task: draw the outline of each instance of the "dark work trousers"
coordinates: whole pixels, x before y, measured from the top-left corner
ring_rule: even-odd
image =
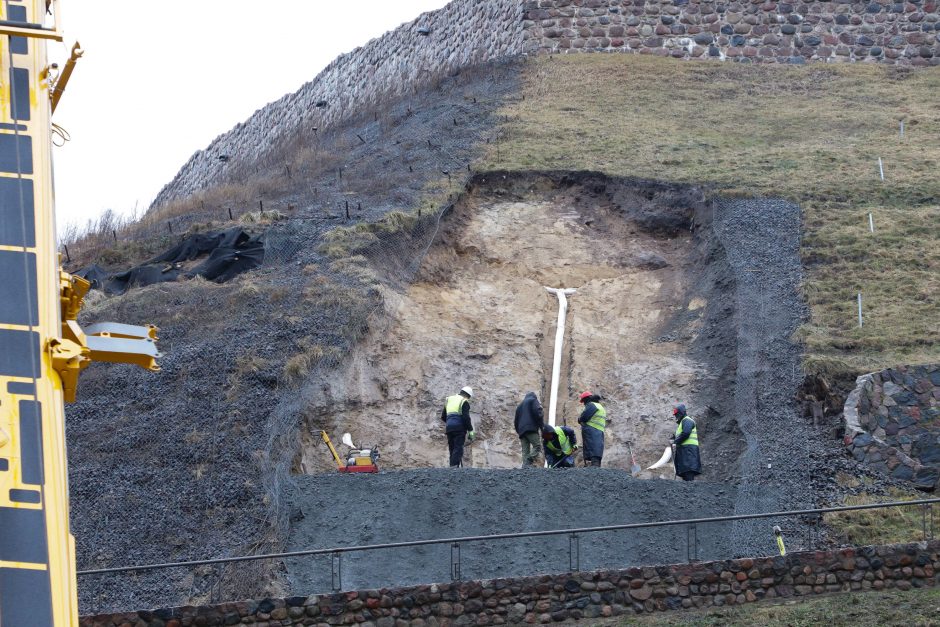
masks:
[[[690,482],[693,481],[697,473],[693,471],[689,471],[683,473],[679,475],[682,479],[684,481]]]
[[[583,455],[585,466],[601,466],[601,462],[604,450],[604,432],[591,426],[584,424],[581,428],[583,448]]]
[[[451,467],[461,467],[462,463],[467,432],[465,431],[447,432],[450,464]]]
[[[522,446],[523,464],[525,466],[535,465],[539,456],[541,445],[541,438],[539,433],[532,431],[524,434],[520,436]]]

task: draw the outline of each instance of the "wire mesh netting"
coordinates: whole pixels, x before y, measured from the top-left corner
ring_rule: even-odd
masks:
[[[822,446],[803,420],[795,399],[802,380],[801,347],[789,339],[806,316],[806,308],[799,295],[802,273],[799,254],[801,215],[799,205],[775,199],[716,199],[715,204],[715,228],[736,278],[735,295],[737,345],[735,387],[732,391],[735,411],[746,447],[739,459],[740,477],[735,514],[750,514],[813,507],[808,465],[800,462],[807,450]],[[732,529],[734,545],[741,555],[759,555],[773,545],[768,526],[779,525],[799,542],[810,541],[799,521],[791,519],[778,521],[750,520],[735,522]]]
[[[232,360],[233,378],[248,356],[264,357],[271,379],[245,377],[238,395],[215,383],[199,394],[215,400],[200,421],[209,421],[220,435],[207,453],[199,442],[174,442],[182,450],[173,458],[183,474],[198,466],[198,494],[213,495],[211,503],[181,501],[178,525],[193,530],[193,544],[173,549],[170,554],[194,558],[227,557],[278,550],[286,537],[291,512],[287,498],[306,406],[319,391],[314,382],[338,368],[364,334],[388,320],[384,295],[405,289],[415,276],[438,231],[442,219],[473,176],[473,164],[500,136],[497,109],[517,88],[517,61],[463,69],[459,75],[437,77],[407,96],[361,113],[342,127],[298,130],[281,152],[238,165],[245,174],[171,206],[156,207],[137,221],[107,214],[83,235],[64,239],[63,260],[71,271],[97,262],[113,273],[154,258],[192,235],[238,226],[263,240],[264,265],[232,282],[231,290],[214,291],[185,281],[173,289],[174,310],[184,303],[193,313],[210,306],[228,308],[226,326],[244,322],[238,341],[221,354],[194,354],[189,347],[166,350],[188,371],[219,372]],[[283,564],[264,561],[235,567],[206,566],[194,572],[146,573],[134,577],[105,575],[82,578],[82,613],[124,608],[166,606],[223,599],[260,598],[283,570]],[[89,501],[76,503],[75,512],[90,522],[88,532],[135,546],[130,535],[161,538],[164,532],[147,522],[145,529],[124,510],[108,511],[109,525]],[[253,497],[239,505],[240,524],[250,528],[236,545],[204,517],[221,499],[238,498],[249,490]],[[96,549],[79,554],[79,566],[86,568],[164,561],[167,548],[137,546],[119,561]],[[179,318],[160,321],[153,310],[144,314],[163,329],[160,336],[196,342],[187,329],[172,330]],[[178,397],[181,391],[169,376],[162,376],[141,394]],[[77,411],[91,418],[100,399],[86,396]],[[236,450],[252,457],[240,470],[225,462]],[[123,497],[146,499],[136,486],[121,484]],[[211,294],[231,294],[219,302]],[[173,364],[165,363],[165,373],[173,372]],[[257,397],[277,400],[258,404]]]

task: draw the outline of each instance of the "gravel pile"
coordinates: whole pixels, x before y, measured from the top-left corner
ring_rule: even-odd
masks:
[[[728,392],[735,417],[746,443],[737,471],[740,483],[735,506],[736,514],[811,508],[817,501],[811,478],[819,471],[832,472],[813,462],[824,460],[826,446],[801,415],[796,399],[803,377],[800,365],[801,347],[790,339],[809,312],[800,296],[802,269],[799,256],[801,215],[798,205],[774,199],[721,200],[716,203],[713,227],[734,277],[733,297],[737,340],[734,386]],[[766,531],[767,521],[737,523],[734,529],[735,546],[741,555],[752,554],[760,547],[761,530]],[[796,520],[775,521],[792,534]]]
[[[293,525],[288,548],[296,550],[541,530],[600,526],[727,514],[734,506],[735,488],[715,483],[633,479],[628,472],[604,468],[500,470],[441,468],[387,472],[372,476],[329,474],[300,478],[292,497]],[[342,589],[354,589],[450,581],[451,547],[446,545],[366,551],[342,557]],[[561,536],[465,543],[460,548],[461,577],[466,580],[569,571],[569,537]],[[580,568],[591,569],[686,562],[688,545],[685,526],[584,534],[580,538]],[[297,595],[332,590],[330,557],[290,559],[288,566],[291,588]],[[732,549],[727,527],[712,524],[698,526],[698,559],[707,560],[727,555]],[[768,537],[762,552],[770,551],[773,539]]]

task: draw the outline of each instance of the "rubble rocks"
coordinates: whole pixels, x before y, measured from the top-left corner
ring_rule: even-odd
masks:
[[[925,490],[937,489],[940,479],[940,365],[922,365],[895,368],[858,377],[855,390],[847,398],[844,412],[845,428],[844,442],[849,453],[856,459],[901,480],[912,481],[917,488]]]

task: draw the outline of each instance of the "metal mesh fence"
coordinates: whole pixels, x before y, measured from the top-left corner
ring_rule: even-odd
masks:
[[[279,382],[277,409],[260,416],[248,398],[230,405],[235,413],[264,426],[236,443],[260,456],[243,477],[217,477],[209,470],[202,482],[239,484],[244,477],[261,484],[255,509],[242,513],[257,520],[258,533],[240,546],[221,545],[208,530],[204,538],[209,554],[221,557],[270,551],[285,541],[290,513],[287,498],[306,409],[321,390],[316,383],[341,366],[361,336],[388,320],[382,293],[406,289],[417,273],[438,232],[443,214],[450,210],[473,175],[472,164],[500,136],[495,112],[515,86],[515,67],[509,62],[483,68],[467,68],[457,76],[441,78],[427,89],[387,105],[382,111],[367,111],[342,128],[303,132],[296,137],[296,151],[286,149],[279,163],[273,155],[258,167],[259,179],[241,187],[222,181],[220,193],[199,195],[168,211],[158,208],[135,222],[110,214],[90,227],[83,237],[66,238],[61,250],[68,269],[73,271],[95,261],[114,272],[145,261],[174,246],[191,233],[240,226],[263,238],[265,258],[258,276],[246,275],[240,283],[281,290],[286,296],[279,306],[300,319],[318,345],[309,350],[298,342],[277,344],[281,360],[301,359],[300,376]],[[283,564],[274,560],[236,566],[205,566],[181,584],[177,598],[147,596],[172,586],[144,574],[130,582],[105,578],[89,581],[83,595],[83,613],[118,607],[169,605],[225,599],[259,598],[273,573],[283,572]],[[225,431],[230,419],[220,415],[219,429]],[[206,555],[205,547],[193,547],[193,555]],[[240,350],[259,350],[256,344],[240,346]],[[254,340],[266,338],[262,324]]]
[[[804,421],[794,399],[802,381],[801,347],[789,339],[805,318],[805,306],[798,295],[803,276],[799,256],[801,213],[799,206],[775,199],[738,200],[718,199],[715,203],[715,229],[735,279],[737,349],[735,386],[732,406],[747,446],[739,458],[740,478],[735,514],[748,514],[780,510],[790,507],[806,508],[813,505],[807,466],[800,461],[817,440]],[[794,520],[766,521],[746,520],[734,523],[732,530],[733,544],[741,555],[757,553],[768,524],[780,525],[793,535],[798,535]]]

